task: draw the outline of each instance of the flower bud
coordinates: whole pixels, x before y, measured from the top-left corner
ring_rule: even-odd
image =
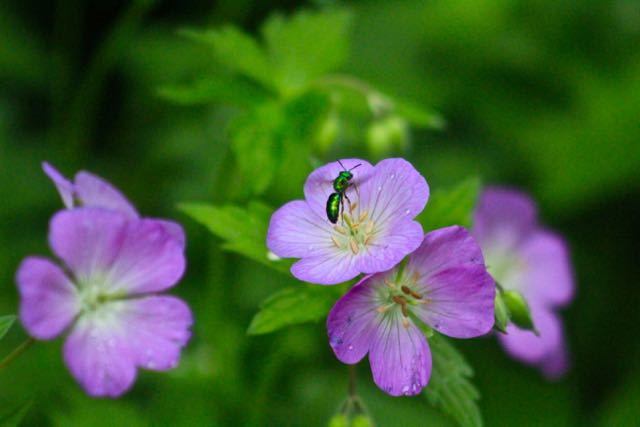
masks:
[[[533,322],[527,302],[521,293],[513,290],[507,290],[502,293],[502,297],[511,315],[511,322],[522,329],[531,330],[538,334]]]
[[[408,126],[406,120],[396,115],[391,115],[375,121],[369,126],[367,133],[367,143],[370,154],[375,158],[381,158],[389,156],[392,153],[407,148],[409,135],[408,130]]]
[[[494,328],[500,332],[506,333],[506,327],[509,321],[510,314],[502,296],[502,292],[498,291],[495,298],[495,309],[494,313],[495,317],[495,321]]]

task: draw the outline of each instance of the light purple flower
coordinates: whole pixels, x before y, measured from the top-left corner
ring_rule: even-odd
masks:
[[[139,216],[136,210],[123,194],[109,183],[101,178],[89,172],[81,171],[76,174],[73,183],[67,179],[49,163],[43,162],[42,166],[44,171],[53,182],[57,189],[66,207],[71,208],[79,206],[92,207],[98,207],[118,211],[130,218],[138,218]]]
[[[520,291],[527,300],[534,323],[540,335],[536,336],[533,332],[520,329],[512,324],[507,327],[507,334],[499,334],[500,342],[509,354],[527,363],[540,367],[544,374],[551,378],[558,377],[565,373],[568,367],[564,336],[561,322],[554,310],[568,304],[573,298],[574,286],[568,251],[564,242],[558,235],[543,228],[537,223],[537,210],[533,201],[523,193],[501,188],[487,188],[482,193],[475,212],[473,233],[483,250],[489,272],[504,289]]]
[[[494,320],[495,285],[491,277],[486,271],[480,249],[465,229],[456,225],[428,233],[419,248],[411,254],[404,269],[394,268],[386,272],[365,277],[342,297],[329,312],[327,326],[330,344],[339,360],[349,364],[357,363],[368,353],[374,381],[384,391],[391,395],[416,395],[428,383],[432,363],[430,351],[425,336],[414,322],[418,319],[442,334],[457,338],[470,338],[485,334],[491,330]]]
[[[287,203],[274,213],[270,222],[267,239],[267,246],[272,252],[281,257],[302,258],[291,267],[292,274],[299,279],[309,282],[328,285],[347,281],[362,273],[374,273],[388,270],[419,246],[423,238],[422,226],[413,219],[425,208],[430,191],[425,180],[406,160],[398,159],[384,159],[374,167],[364,160],[356,159],[342,159],[342,164],[353,173],[352,185],[345,191],[351,203],[345,200],[343,213],[335,225],[328,220],[326,212],[326,201],[333,191],[332,182],[343,168],[337,161],[314,170],[307,179],[304,186],[305,200],[298,200]]]
[[[28,256],[19,266],[16,277],[21,298],[20,319],[29,333],[37,339],[49,340],[69,331],[64,347],[64,360],[73,375],[90,395],[116,397],[125,392],[134,382],[137,368],[162,371],[177,366],[181,349],[190,338],[191,310],[178,298],[157,294],[175,285],[185,271],[185,238],[183,228],[177,223],[161,219],[141,219],[133,206],[118,190],[102,179],[87,172],[79,172],[72,183],[46,161],[42,167],[56,186],[67,209],[54,215],[49,226],[49,243],[54,253],[62,262],[61,266],[44,257]]]

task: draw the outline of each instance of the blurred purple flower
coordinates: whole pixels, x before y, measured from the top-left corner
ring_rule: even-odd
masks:
[[[42,167],[55,184],[67,208],[53,216],[49,229],[49,243],[54,253],[63,263],[59,266],[47,258],[33,256],[25,258],[17,270],[16,278],[21,299],[20,318],[27,331],[36,339],[51,340],[68,329],[69,333],[64,346],[64,359],[71,372],[90,395],[116,397],[125,392],[134,382],[137,367],[162,371],[176,366],[182,348],[190,338],[191,311],[183,301],[177,298],[157,294],[177,284],[185,269],[185,238],[183,228],[175,222],[159,219],[141,219],[135,209],[120,192],[104,180],[87,172],[79,172],[73,182],[67,180],[46,161]]]
[[[566,372],[568,365],[563,328],[555,309],[566,305],[573,299],[574,285],[567,247],[559,236],[541,227],[537,222],[537,209],[531,198],[521,192],[500,188],[487,188],[481,195],[474,216],[474,226],[472,232],[483,250],[490,274],[506,290],[517,290],[527,299],[533,321],[540,335],[536,336],[533,332],[520,329],[512,324],[507,327],[507,334],[499,334],[500,342],[509,354],[527,363],[538,366],[548,378],[557,378]]]
[[[494,320],[495,285],[491,277],[486,271],[480,249],[468,232],[463,227],[453,226],[428,233],[419,248],[411,254],[404,269],[396,267],[389,271],[365,277],[342,297],[330,311],[327,322],[330,344],[339,360],[348,364],[358,363],[368,352],[374,381],[382,390],[391,395],[416,395],[428,383],[431,372],[431,355],[425,336],[414,322],[416,318],[443,334],[457,338],[470,338],[485,334],[491,330]]]
[[[424,208],[429,196],[429,189],[425,180],[407,161],[398,158],[381,160],[375,167],[361,159],[346,159],[341,162],[348,170],[360,164],[353,172],[352,185],[345,191],[352,204],[345,201],[343,214],[335,225],[329,221],[325,210],[328,197],[333,191],[332,182],[343,168],[337,161],[314,170],[307,179],[304,186],[305,200],[298,200],[287,203],[274,213],[270,222],[267,239],[267,246],[272,252],[281,257],[302,258],[291,267],[292,274],[300,280],[327,285],[340,283],[353,278],[362,273],[374,273],[388,270],[419,246],[423,238],[422,226],[413,220]]]
[[[109,183],[101,178],[89,172],[81,171],[76,174],[73,182],[69,181],[57,170],[47,162],[43,162],[42,166],[44,171],[53,182],[57,189],[66,207],[71,208],[78,206],[93,207],[98,207],[118,211],[130,218],[138,218],[139,216],[136,210],[123,194]]]

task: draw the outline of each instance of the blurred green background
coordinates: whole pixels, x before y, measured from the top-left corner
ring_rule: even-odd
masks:
[[[515,185],[531,193],[538,200],[543,221],[566,236],[571,246],[578,292],[573,305],[564,311],[573,370],[560,382],[548,383],[534,370],[506,357],[493,338],[456,342],[474,368],[486,426],[636,426],[640,417],[640,306],[638,249],[640,192],[640,5],[637,0],[482,0],[315,2],[226,0],[60,1],[4,0],[0,8],[0,314],[16,313],[18,302],[13,275],[19,262],[27,254],[50,254],[45,238],[49,216],[62,205],[39,165],[46,158],[69,176],[79,169],[91,170],[121,187],[144,215],[179,219],[187,228],[189,270],[174,292],[187,300],[196,314],[194,334],[179,368],[168,374],[142,372],[133,390],[117,401],[89,399],[71,378],[61,359],[61,340],[37,344],[0,374],[0,415],[32,401],[24,426],[324,426],[346,395],[347,369],[331,354],[323,322],[294,326],[266,336],[247,336],[245,332],[262,299],[295,281],[220,248],[221,241],[176,209],[179,202],[243,203],[250,199],[230,143],[228,123],[237,111],[218,101],[176,106],[158,92],[167,85],[186,84],[204,75],[214,79],[228,75],[206,47],[178,34],[180,28],[217,28],[231,24],[253,35],[274,12],[290,15],[302,10],[342,9],[349,12],[348,49],[336,69],[426,109],[438,111],[448,124],[441,130],[411,125],[410,141],[388,151],[409,158],[435,190],[477,175],[485,182]],[[359,390],[379,426],[454,426],[452,421],[427,405],[423,398],[390,398],[374,387],[366,361],[359,365]],[[312,165],[303,161],[276,170],[272,184],[258,198],[272,207],[302,195],[302,182]],[[375,157],[364,131],[313,154],[318,163],[349,155]],[[319,138],[334,111],[323,108],[310,129],[289,137],[307,145]],[[15,326],[0,343],[1,357],[25,339],[25,331]],[[244,150],[260,158],[260,137],[250,133]],[[372,126],[346,117],[344,126]]]

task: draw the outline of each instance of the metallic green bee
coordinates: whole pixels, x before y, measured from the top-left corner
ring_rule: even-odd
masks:
[[[334,193],[330,194],[326,204],[326,211],[329,221],[334,224],[337,222],[339,214],[344,211],[344,198],[346,198],[350,206],[351,202],[346,193],[346,190],[352,185],[350,182],[353,177],[352,170],[360,166],[362,164],[359,164],[347,170],[339,159],[338,162],[343,169],[335,179],[333,182]]]

